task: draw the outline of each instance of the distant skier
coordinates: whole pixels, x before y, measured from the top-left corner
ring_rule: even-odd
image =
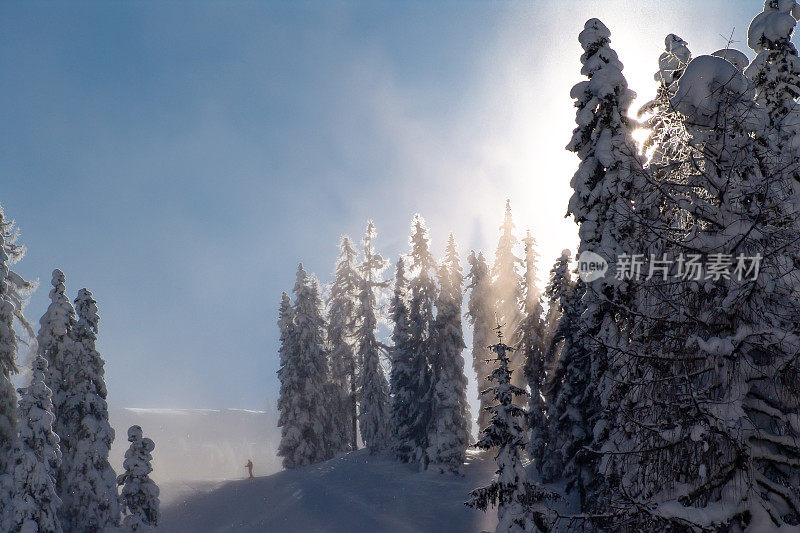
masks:
[[[248,469],[249,477],[249,478],[253,478],[253,464],[251,460],[249,458],[248,461],[246,465],[244,466]]]

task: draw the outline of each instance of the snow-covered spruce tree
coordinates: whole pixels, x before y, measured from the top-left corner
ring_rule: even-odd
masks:
[[[160,516],[159,505],[159,488],[149,476],[153,470],[151,466],[152,455],[155,445],[151,439],[143,437],[141,426],[135,425],[128,428],[128,440],[131,444],[125,454],[125,458],[123,463],[124,473],[117,477],[117,484],[122,487],[120,494],[120,503],[123,514],[123,528],[128,531],[153,532],[158,524]]]
[[[543,297],[547,303],[547,312],[544,319],[544,334],[545,360],[548,367],[552,365],[557,354],[561,339],[554,341],[554,337],[561,317],[563,313],[561,302],[564,293],[569,289],[571,282],[569,268],[571,250],[565,249],[552,266]]]
[[[56,491],[56,475],[61,462],[61,453],[58,436],[53,431],[54,418],[50,390],[44,381],[48,362],[39,354],[33,362],[30,385],[19,390],[21,398],[19,405],[20,430],[11,455],[11,491],[4,519],[0,521],[4,531],[21,532],[33,531],[55,533],[62,531],[57,511],[61,503]]]
[[[561,309],[561,316],[552,341],[553,345],[560,343],[560,348],[549,373],[544,388],[548,413],[548,445],[551,452],[546,455],[542,472],[544,481],[549,482],[559,480],[563,481],[568,499],[578,502],[582,510],[588,507],[588,493],[594,481],[594,457],[583,450],[591,443],[592,431],[589,414],[593,412],[596,400],[589,385],[591,377],[591,344],[584,325],[582,316],[586,308],[584,298],[586,291],[585,283],[579,279],[572,284],[567,279],[558,304]]]
[[[670,99],[677,87],[677,83],[691,59],[691,53],[688,48],[688,43],[680,37],[674,34],[668,34],[665,39],[665,51],[660,55],[658,71],[654,74],[654,78],[659,84],[655,98],[643,105],[638,112],[638,116],[649,115],[647,119],[643,121],[642,126],[650,132],[643,145],[643,151],[650,154],[650,168],[662,165],[667,165],[674,160],[676,152],[682,152],[688,138],[682,126],[680,116],[671,106]]]
[[[53,271],[51,280],[52,288],[49,295],[51,303],[40,320],[40,328],[37,336],[38,352],[48,363],[44,381],[50,389],[52,394],[53,413],[55,417],[53,428],[59,436],[66,436],[68,432],[62,425],[65,420],[64,409],[64,402],[66,395],[64,376],[65,364],[69,357],[68,351],[71,343],[70,333],[76,322],[75,309],[66,294],[65,277],[62,271],[57,269]]]
[[[489,485],[470,491],[470,499],[465,505],[484,511],[490,506],[496,506],[498,518],[497,533],[513,532],[518,533],[551,531],[550,517],[542,501],[550,496],[530,482],[521,462],[525,443],[522,421],[526,415],[526,411],[513,402],[513,396],[527,396],[526,391],[513,385],[511,381],[512,374],[508,352],[514,350],[502,342],[502,336],[498,330],[499,342],[491,347],[498,363],[488,380],[494,384],[482,393],[494,396],[493,406],[487,408],[491,414],[491,423],[483,430],[476,447],[483,450],[497,450],[496,458],[497,464],[496,478]]]
[[[676,202],[666,202],[661,187],[661,183],[683,182],[682,176],[691,170],[691,163],[686,156],[686,147],[690,141],[690,137],[683,123],[683,118],[673,106],[670,100],[677,89],[677,83],[691,60],[688,43],[675,34],[669,34],[665,39],[665,51],[660,55],[654,79],[659,83],[655,98],[643,106],[638,113],[640,117],[648,115],[641,125],[650,132],[644,142],[643,151],[648,154],[647,173],[642,174],[645,183],[639,183],[636,188],[637,219],[642,223],[638,225],[640,232],[636,237],[640,244],[636,251],[646,257],[666,251],[656,242],[661,242],[670,225],[681,219],[680,211],[675,209]],[[739,52],[732,49],[725,49],[716,52],[730,61],[735,61]]]
[[[16,434],[17,410],[17,396],[10,379],[11,375],[17,372],[16,360],[17,340],[13,327],[14,313],[14,306],[11,299],[11,289],[8,279],[10,261],[4,245],[4,234],[0,231],[0,488],[3,488],[2,476],[7,470],[11,450]],[[0,497],[0,511],[2,511],[3,502],[8,500]],[[3,221],[2,213],[0,209],[0,225]]]
[[[665,38],[665,50],[659,57],[659,69],[654,75],[654,80],[660,84],[656,94],[661,94],[665,87],[671,96],[674,91],[674,84],[680,77],[687,66],[691,59],[691,53],[685,40],[674,34],[668,34]]]
[[[13,313],[17,325],[25,332],[25,336],[32,339],[35,335],[33,328],[24,315],[23,311],[30,295],[37,288],[38,282],[31,282],[24,279],[10,268],[23,258],[27,250],[25,246],[17,243],[20,233],[13,220],[6,219],[0,205],[0,233],[2,233],[2,246],[6,254],[8,270],[5,275],[8,288],[8,298],[12,305]]]
[[[386,265],[386,261],[374,250],[373,241],[377,235],[373,223],[369,220],[364,239],[364,261],[359,268],[360,273],[358,310],[359,324],[356,332],[357,344],[357,357],[361,364],[359,386],[360,410],[358,416],[359,427],[363,441],[372,453],[386,449],[391,445],[389,388],[380,359],[383,348],[376,338],[377,321],[376,316],[376,291],[385,286],[380,276]]]
[[[543,340],[544,362],[546,373],[544,380],[540,384],[540,391],[544,398],[547,426],[547,444],[548,452],[542,459],[541,465],[537,467],[543,481],[551,482],[565,475],[561,446],[556,437],[556,426],[560,417],[564,414],[555,409],[555,389],[559,388],[566,368],[561,368],[561,352],[566,336],[570,331],[565,326],[559,327],[564,319],[567,295],[572,289],[572,282],[569,269],[571,251],[566,248],[553,264],[543,296],[547,302],[548,307],[543,326],[544,330]],[[555,373],[560,373],[555,379]]]
[[[294,310],[289,296],[284,290],[281,297],[281,302],[279,306],[278,319],[277,323],[279,330],[279,340],[280,344],[278,352],[279,358],[279,368],[283,368],[289,360],[293,359],[297,343],[294,334]],[[279,414],[290,408],[292,399],[290,395],[279,395],[277,402],[277,407]]]
[[[343,446],[341,451],[354,450],[358,448],[357,435],[357,390],[358,360],[355,353],[355,333],[357,317],[356,311],[360,281],[355,262],[357,254],[348,237],[344,236],[341,241],[339,255],[328,302],[328,339],[330,347],[330,360],[331,388],[334,399],[330,408],[333,412],[335,430],[340,434]]]
[[[621,407],[622,414],[636,413],[636,418],[620,426],[610,467],[619,472],[628,513],[623,519],[628,526],[739,531],[795,530],[800,524],[800,453],[798,336],[797,265],[797,208],[792,190],[792,179],[786,172],[767,173],[776,154],[753,140],[768,124],[765,110],[755,102],[753,86],[731,63],[713,56],[700,56],[689,63],[671,103],[683,116],[692,141],[686,148],[695,171],[686,175],[681,205],[687,224],[675,228],[666,241],[688,253],[697,253],[708,261],[702,277],[644,287],[650,296],[646,334],[634,339],[637,354],[640,379],[629,390]],[[761,258],[759,269],[741,279],[734,273],[738,255]],[[730,275],[718,274],[708,266],[728,257],[734,259]],[[671,200],[674,186],[665,188],[666,199]]]
[[[528,231],[524,241],[525,253],[524,302],[523,310],[524,316],[514,335],[517,345],[517,350],[524,352],[524,376],[529,388],[529,395],[527,426],[530,431],[528,450],[529,457],[534,461],[535,468],[541,475],[545,458],[548,453],[546,408],[543,393],[546,374],[544,335],[543,311],[540,300],[541,295],[537,286],[536,265],[538,255],[535,250],[535,240]]]
[[[285,292],[282,292],[278,316],[278,325],[280,337],[279,362],[282,367],[291,356],[291,351],[294,347],[293,331],[294,323],[294,309],[291,303],[289,295]]]
[[[331,417],[328,411],[328,356],[325,343],[325,320],[322,314],[322,306],[316,281],[309,278],[301,263],[298,267],[295,287],[294,319],[287,341],[281,348],[281,357],[286,359],[277,374],[281,383],[278,404],[280,412],[278,425],[281,429],[281,439],[277,454],[283,458],[283,467],[289,469],[305,466],[330,459],[334,455],[330,441]]]
[[[408,283],[405,273],[405,263],[402,257],[396,262],[396,267],[393,294],[390,305],[390,318],[393,325],[392,338],[392,346],[390,350],[391,369],[389,382],[390,388],[390,421],[391,445],[396,455],[400,458],[400,436],[404,433],[408,418],[413,392],[410,386],[412,382],[409,350],[410,330],[408,303]]]
[[[800,132],[800,111],[796,100],[800,95],[800,58],[791,38],[798,19],[800,19],[800,6],[793,0],[766,0],[764,4],[764,10],[753,19],[748,30],[748,46],[757,54],[755,60],[745,69],[745,73],[756,85],[756,99],[766,110],[769,120],[768,125],[770,129],[778,134],[778,142],[787,145],[795,155],[800,147],[800,141],[797,137]]]
[[[99,319],[97,305],[90,291],[84,288],[79,291],[74,303],[78,319],[71,333],[72,345],[69,351],[70,357],[65,363],[65,389],[64,410],[65,426],[70,428],[62,453],[68,457],[61,493],[63,504],[61,509],[62,527],[68,531],[95,532],[118,524],[120,514],[116,486],[116,475],[108,461],[109,451],[114,438],[114,431],[109,424],[106,386],[104,380],[104,361],[95,348]]]
[[[664,247],[664,240],[672,225],[681,225],[683,217],[678,200],[667,201],[663,192],[663,187],[685,182],[684,176],[692,171],[692,161],[687,156],[686,148],[691,140],[684,124],[684,117],[672,106],[671,99],[677,89],[679,80],[691,60],[691,55],[686,42],[675,34],[669,34],[665,39],[665,50],[659,58],[658,69],[653,78],[660,83],[655,98],[643,106],[639,111],[640,116],[647,114],[650,116],[641,124],[650,131],[643,148],[650,155],[646,173],[641,173],[644,183],[637,184],[635,201],[637,205],[636,218],[639,222],[636,238],[640,244],[636,251],[647,257],[662,257],[667,251]],[[740,52],[728,48],[714,53],[731,62],[741,63]],[[679,188],[673,188],[672,193],[682,197],[686,197]],[[648,305],[641,299],[636,305]],[[748,60],[744,57],[744,65]]]
[[[461,353],[466,346],[463,339],[461,312],[463,297],[463,279],[454,235],[450,234],[444,260],[438,271],[440,290],[436,304],[437,314],[435,321],[434,350],[436,369],[433,390],[433,410],[428,439],[428,454],[431,464],[443,471],[460,472],[466,457],[466,450],[471,437],[471,420],[466,395],[467,379],[464,373],[464,359]]]
[[[491,288],[495,318],[507,331],[516,332],[523,318],[524,288],[524,281],[520,272],[523,267],[523,260],[515,255],[515,249],[519,241],[514,234],[515,226],[513,222],[509,200],[507,199],[503,224],[499,228],[501,232],[491,271]],[[521,388],[525,387],[524,369],[525,363],[524,358],[526,354],[521,351],[517,351],[512,355],[511,368],[513,372],[514,385]]]
[[[589,19],[578,38],[583,49],[581,73],[589,78],[572,87],[571,95],[576,101],[576,128],[567,149],[576,153],[580,159],[579,168],[570,182],[574,192],[569,203],[569,211],[579,225],[579,254],[589,250],[598,253],[608,261],[610,273],[616,270],[616,258],[625,253],[633,253],[638,243],[631,240],[637,231],[631,200],[643,178],[642,165],[632,134],[634,123],[628,116],[628,109],[635,95],[628,87],[622,72],[623,66],[610,44],[610,31],[599,19]],[[627,335],[631,328],[625,311],[630,308],[633,290],[630,282],[616,280],[612,274],[587,285],[585,326],[592,343],[592,374],[589,384],[594,397],[593,412],[587,414],[593,426],[593,448],[599,452],[607,441],[616,413],[616,406],[624,383],[617,374],[626,365]],[[598,470],[589,504],[597,508],[606,488],[612,488]]]
[[[791,40],[800,12],[800,6],[793,0],[766,0],[764,4],[764,10],[753,19],[748,30],[748,46],[758,54],[744,72],[756,85],[756,100],[766,109],[768,120],[765,131],[756,133],[760,143],[769,146],[776,153],[771,159],[770,168],[765,170],[769,175],[779,172],[788,174],[800,182],[800,108],[796,99],[800,96],[800,55]]]
[[[531,234],[530,230],[527,230],[526,237],[522,240],[524,247],[524,264],[525,272],[523,278],[523,314],[525,317],[525,304],[531,302],[536,302],[540,303],[541,294],[538,285],[539,279],[537,273],[537,264],[539,259],[539,255],[536,251],[536,241]]]
[[[644,148],[651,156],[647,166],[646,185],[638,187],[637,218],[641,221],[638,252],[652,258],[678,258],[682,254],[694,252],[678,245],[686,228],[692,224],[684,207],[693,202],[687,176],[696,172],[697,161],[690,157],[688,148],[693,141],[687,128],[685,118],[674,105],[673,98],[691,59],[687,43],[671,33],[665,40],[666,49],[659,59],[659,68],[654,77],[659,83],[656,98],[642,108],[639,114],[652,113],[644,125],[651,129]],[[667,388],[672,387],[673,370],[668,363],[659,363],[654,354],[664,349],[665,345],[649,346],[658,338],[665,342],[665,323],[673,319],[677,308],[673,308],[661,319],[658,315],[676,302],[668,293],[677,288],[673,282],[656,276],[638,283],[636,294],[630,307],[638,311],[638,327],[630,330],[627,364],[618,366],[617,379],[627,385],[617,405],[617,421],[604,448],[614,453],[605,456],[604,471],[624,477],[627,466],[636,456],[627,454],[636,447],[637,425],[643,420],[641,394],[655,394],[656,401],[667,396],[654,389],[645,393],[647,383],[652,386],[659,382]],[[632,488],[629,477],[616,483],[621,487],[613,503],[607,502],[609,509],[632,509],[629,493],[639,496],[645,493]],[[739,61],[738,52],[728,49],[717,53],[731,63]],[[573,487],[584,498],[584,488],[579,477]],[[646,520],[639,527],[653,527]],[[680,344],[684,340],[672,339]],[[575,470],[569,466],[564,470]]]
[[[3,475],[6,470],[8,457],[16,435],[16,418],[17,396],[10,379],[11,375],[17,372],[16,359],[18,344],[18,337],[14,327],[15,323],[25,329],[29,336],[34,337],[30,327],[22,312],[28,296],[35,287],[35,283],[27,282],[10,268],[23,258],[26,251],[25,247],[17,243],[19,233],[13,221],[6,219],[0,206],[0,496],[5,492]],[[0,515],[6,498],[0,497]]]
[[[488,266],[482,254],[472,251],[468,257],[470,268],[467,278],[470,291],[467,316],[469,321],[473,328],[472,343],[472,363],[477,379],[477,385],[479,393],[489,387],[488,377],[496,367],[496,361],[488,348],[492,340],[492,331],[495,324],[495,318],[491,293],[491,278]],[[480,407],[477,419],[477,425],[480,432],[486,428],[490,420],[489,413],[486,408],[491,405],[493,400],[488,395],[479,395]]]
[[[423,218],[417,213],[412,221],[411,250],[409,257],[412,275],[409,285],[409,335],[403,373],[410,380],[403,385],[405,401],[400,405],[405,409],[395,421],[399,424],[395,428],[397,439],[396,455],[402,462],[418,462],[421,468],[427,468],[428,429],[431,422],[432,388],[435,378],[435,373],[431,367],[431,355],[433,351],[434,319],[434,306],[437,295],[437,290],[433,274],[436,264],[429,250],[429,241],[427,229]]]

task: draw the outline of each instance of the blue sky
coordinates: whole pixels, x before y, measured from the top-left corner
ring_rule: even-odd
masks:
[[[763,7],[761,2],[590,2],[363,2],[4,2],[0,7],[0,203],[18,224],[29,253],[16,270],[42,283],[26,312],[35,323],[48,304],[50,272],[57,266],[65,272],[70,293],[87,286],[97,298],[101,315],[99,349],[106,360],[109,400],[114,406],[263,408],[266,397],[277,394],[277,307],[281,290],[291,289],[298,260],[327,282],[342,233],[359,238],[368,217],[376,220],[379,251],[393,261],[405,250],[411,215],[419,211],[428,220],[437,256],[453,230],[464,258],[471,247],[492,251],[505,199],[510,197],[519,229],[531,228],[539,242],[545,271],[563,248],[575,246],[575,226],[563,217],[577,160],[564,150],[575,118],[568,90],[580,77],[578,33],[587,17],[598,16],[608,25],[631,86],[644,102],[654,91],[652,75],[667,32],[684,36],[695,56],[722,48],[731,30],[744,52],[748,21]]]

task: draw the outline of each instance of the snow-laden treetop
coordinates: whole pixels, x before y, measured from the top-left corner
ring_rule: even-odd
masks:
[[[661,83],[667,87],[671,86],[688,64],[691,59],[691,53],[688,48],[688,43],[680,37],[671,33],[666,36],[665,41],[665,51],[659,56],[659,70],[654,75],[654,80]]]
[[[578,38],[584,51],[580,59],[582,64],[581,73],[589,78],[574,85],[570,93],[571,98],[575,99],[578,110],[576,114],[577,127],[566,149],[577,152],[582,159],[588,157],[593,151],[603,166],[610,166],[603,157],[609,150],[594,150],[596,143],[588,141],[596,135],[589,132],[594,128],[604,129],[608,127],[615,131],[628,124],[627,110],[636,96],[635,92],[630,90],[622,73],[623,65],[616,53],[610,46],[610,31],[599,19],[588,19]],[[605,115],[599,125],[595,125],[597,115]],[[598,109],[601,102],[608,104]],[[606,133],[606,142],[611,138]]]
[[[584,28],[579,35],[579,41],[582,47],[585,51],[581,58],[582,65],[581,74],[591,78],[600,71],[604,70],[609,66],[621,72],[624,68],[615,51],[609,47],[611,31],[598,19],[594,18],[588,20],[585,24]]]
[[[67,334],[67,329],[71,321],[74,321],[74,310],[71,303],[66,295],[65,276],[61,270],[55,269],[52,273],[51,283],[52,288],[49,294],[51,304],[46,313],[41,317],[40,322],[41,327],[38,339],[40,349],[48,349],[53,341],[52,336],[63,336]]]
[[[710,127],[714,125],[716,116],[724,102],[743,102],[752,101],[755,95],[755,89],[751,81],[730,62],[723,58],[707,55],[703,55],[692,60],[678,82],[678,89],[670,101],[675,109],[687,117],[691,125]],[[759,124],[755,111],[755,106],[751,106],[748,116],[741,117],[744,123],[755,127]]]
[[[748,30],[748,46],[757,52],[773,48],[775,43],[789,40],[797,22],[800,17],[800,7],[795,0],[767,0],[763,12],[759,14],[752,20]]]
[[[743,72],[749,63],[749,60],[745,54],[738,50],[730,48],[726,48],[717,51],[711,54],[712,56],[722,58],[734,65],[739,70]]]
[[[93,297],[91,292],[87,289],[84,288],[79,290],[75,303],[76,311],[82,322],[84,322],[96,333],[98,329],[99,317],[97,304]]]
[[[128,429],[127,433],[129,442],[141,442],[143,448],[145,452],[149,453],[154,450],[154,443],[151,439],[147,438],[143,438],[143,432],[141,427],[137,425],[133,425]]]

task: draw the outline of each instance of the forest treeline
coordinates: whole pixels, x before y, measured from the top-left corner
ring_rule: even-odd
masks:
[[[480,251],[469,252],[465,275],[452,235],[440,262],[430,255],[427,229],[419,214],[413,219],[409,252],[397,261],[392,284],[378,276],[386,263],[374,250],[374,230],[369,226],[360,258],[347,238],[343,240],[329,300],[323,303],[318,282],[299,267],[293,301],[284,293],[280,309],[281,455],[287,468],[307,465],[356,448],[358,431],[367,447],[424,468],[458,472],[471,441],[462,335],[465,320],[473,330],[472,363],[481,392],[478,447],[495,452],[499,470],[491,485],[472,492],[468,504],[478,508],[498,506],[498,531],[796,531],[800,526],[800,172],[800,57],[791,39],[800,11],[795,0],[768,0],[749,26],[747,43],[756,59],[730,47],[693,58],[686,40],[668,34],[655,76],[659,90],[633,119],[629,109],[636,95],[629,89],[607,26],[590,18],[579,36],[583,80],[572,88],[577,125],[566,147],[580,158],[567,210],[579,228],[579,260],[591,251],[609,264],[605,275],[583,279],[572,272],[568,250],[552,266],[543,295],[536,289],[537,263],[534,239],[528,234],[519,251],[509,208],[491,266]],[[393,328],[390,346],[375,340],[376,290],[392,290],[388,316]],[[645,276],[630,268],[633,258],[645,258]],[[632,134],[647,129],[647,139],[639,146]],[[379,359],[386,354],[388,379]]]

